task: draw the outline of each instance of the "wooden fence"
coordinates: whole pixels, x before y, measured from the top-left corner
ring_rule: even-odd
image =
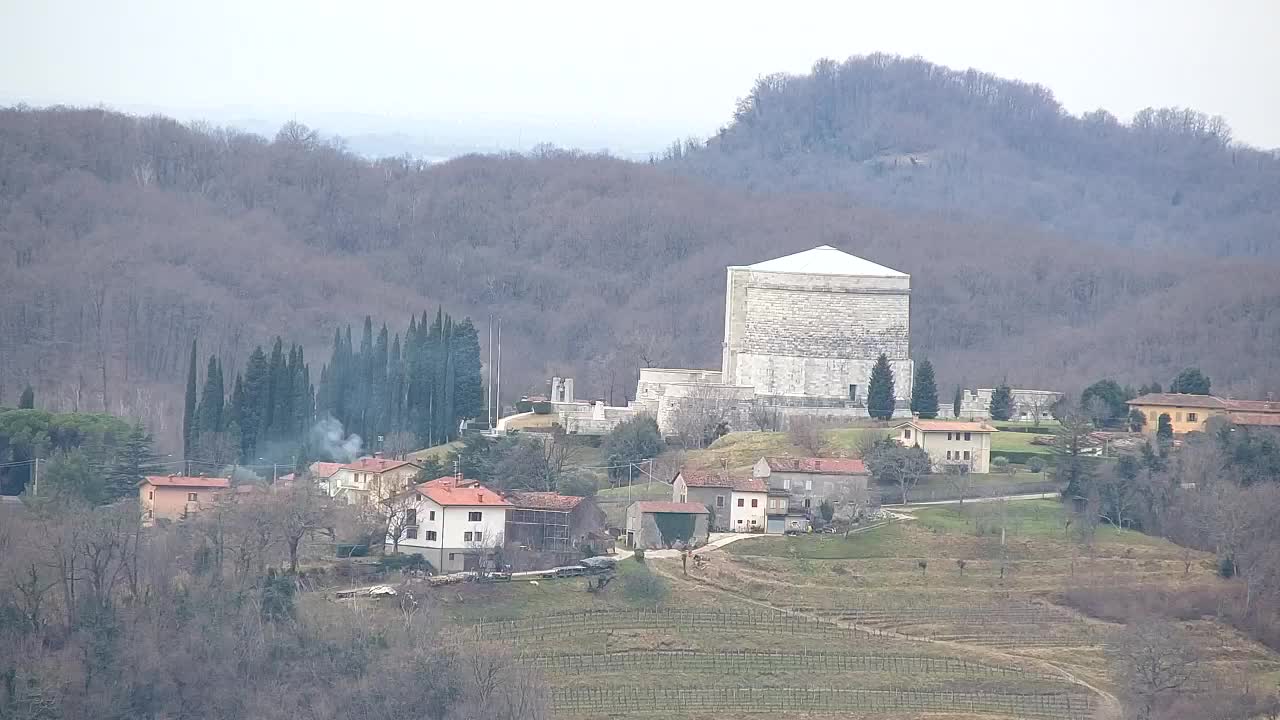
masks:
[[[592,687],[552,689],[552,706],[558,715],[581,714],[592,717],[613,713],[660,715],[673,711],[758,712],[876,712],[931,711],[993,713],[1022,718],[1051,718],[1055,720],[1086,720],[1092,717],[1094,706],[1091,696],[1069,693],[1029,694],[937,691],[773,688],[625,688]]]

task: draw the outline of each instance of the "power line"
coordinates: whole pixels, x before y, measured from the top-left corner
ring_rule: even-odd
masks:
[[[40,459],[35,459],[31,460],[19,461],[15,461],[4,463],[0,463],[0,467],[7,467],[18,466],[22,465],[33,464],[40,461]]]

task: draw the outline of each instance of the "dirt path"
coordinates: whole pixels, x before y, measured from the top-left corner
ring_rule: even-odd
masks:
[[[995,649],[952,641],[928,639],[832,618],[823,618],[814,613],[799,611],[741,595],[718,584],[692,575],[686,576],[664,563],[654,563],[653,567],[670,580],[711,590],[742,602],[786,615],[813,621],[829,623],[833,626],[897,639],[909,642],[928,643],[934,646],[949,647],[969,655],[990,660],[994,664],[1012,662],[1016,664],[1028,663],[1041,666],[1069,683],[1085,689],[1099,698],[1100,702],[1094,716],[1100,720],[1120,720],[1123,716],[1121,704],[1114,695],[1084,680],[1062,666],[1042,659],[1001,652]],[[861,531],[873,529],[868,526]]]

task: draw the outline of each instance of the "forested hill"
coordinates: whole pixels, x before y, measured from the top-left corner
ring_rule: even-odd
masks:
[[[1184,109],[1146,109],[1126,125],[1103,109],[1073,117],[1046,88],[973,71],[956,71],[921,60],[875,55],[841,62],[821,61],[808,76],[775,75],[760,80],[739,106],[730,125],[705,145],[685,146],[668,153],[670,164],[682,171],[755,189],[819,190],[843,193],[859,205],[938,210],[1040,226],[1066,236],[1143,249],[1176,247],[1216,256],[1280,256],[1280,156],[1232,143],[1229,127],[1219,118]]]
[[[489,313],[503,317],[504,387],[508,400],[536,388],[553,373],[577,376],[583,392],[624,402],[638,365],[718,366],[723,317],[724,268],[829,244],[913,274],[913,354],[932,358],[943,388],[958,383],[1068,386],[1106,376],[1134,383],[1168,379],[1188,364],[1201,366],[1221,389],[1251,395],[1280,387],[1280,265],[1262,260],[1206,259],[1089,244],[1010,225],[852,207],[845,198],[812,194],[759,195],[612,158],[549,152],[537,156],[467,157],[431,167],[392,159],[373,163],[329,146],[301,125],[288,125],[274,140],[96,110],[0,110],[0,404],[13,405],[24,384],[35,384],[39,407],[137,414],[173,448],[192,337],[198,335],[201,354],[218,353],[228,378],[253,346],[277,336],[305,344],[309,358],[327,357],[334,330],[370,315],[400,326],[424,306],[474,320],[485,343]]]

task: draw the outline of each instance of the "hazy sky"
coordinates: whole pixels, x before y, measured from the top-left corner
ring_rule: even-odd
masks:
[[[0,101],[147,106],[187,115],[218,110],[303,120],[329,113],[354,113],[527,127],[517,141],[531,145],[543,126],[600,128],[619,145],[649,145],[679,135],[708,135],[728,120],[735,103],[763,73],[807,71],[816,59],[882,51],[925,57],[956,68],[972,67],[1049,86],[1072,113],[1102,106],[1125,118],[1144,106],[1179,105],[1225,116],[1241,141],[1280,148],[1280,0],[1095,0],[803,2],[487,2],[268,0],[0,0]]]

